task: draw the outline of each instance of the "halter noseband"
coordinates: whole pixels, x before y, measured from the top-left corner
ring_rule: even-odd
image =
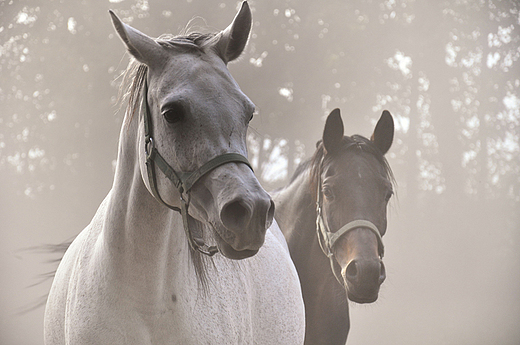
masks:
[[[383,258],[384,252],[384,246],[381,235],[376,225],[367,220],[355,220],[343,225],[337,232],[331,232],[324,220],[322,213],[322,203],[321,180],[321,176],[323,164],[323,159],[322,159],[318,173],[317,193],[316,210],[317,215],[316,224],[316,230],[319,244],[324,254],[329,258],[332,271],[339,284],[344,285],[343,280],[335,265],[334,254],[334,246],[338,240],[349,232],[359,228],[369,229],[376,236],[378,244],[378,253],[381,259]],[[354,143],[350,145],[360,145],[360,143]]]
[[[188,211],[190,200],[190,190],[197,181],[207,173],[221,165],[233,162],[246,164],[252,170],[253,170],[247,158],[240,154],[236,153],[225,153],[211,159],[196,170],[192,172],[176,172],[166,161],[160,154],[155,146],[152,131],[152,120],[147,99],[148,90],[146,76],[145,76],[143,89],[144,93],[141,106],[144,117],[145,141],[145,149],[147,173],[152,195],[160,202],[167,207],[181,214],[183,221],[183,226],[190,246],[192,250],[196,250],[205,255],[212,256],[218,252],[217,246],[207,246],[202,238],[193,236],[189,226],[188,217]],[[157,185],[155,169],[155,164],[173,184],[177,189],[180,195],[181,207],[176,207],[165,202],[160,195]]]

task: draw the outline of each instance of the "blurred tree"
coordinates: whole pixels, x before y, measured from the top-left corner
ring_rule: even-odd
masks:
[[[520,3],[515,0],[361,0],[320,2],[308,0],[249,0],[254,20],[250,41],[242,60],[228,66],[240,86],[258,108],[248,136],[250,158],[263,185],[269,190],[285,184],[299,162],[311,155],[323,129],[325,115],[335,107],[341,108],[347,134],[359,133],[369,137],[382,110],[389,109],[395,118],[396,132],[393,147],[387,155],[397,179],[400,210],[399,232],[392,232],[401,246],[393,252],[406,263],[404,301],[414,288],[423,291],[419,304],[430,304],[449,305],[439,315],[458,309],[457,299],[468,299],[466,291],[470,285],[495,285],[502,274],[502,290],[493,290],[493,298],[510,296],[499,293],[519,288],[512,283],[518,268],[518,226],[520,219]],[[111,185],[118,136],[124,109],[119,110],[117,100],[120,74],[126,67],[129,58],[113,29],[107,11],[112,8],[126,22],[155,38],[164,33],[176,34],[186,29],[213,31],[225,28],[235,14],[240,1],[178,0],[84,0],[74,1],[0,0],[0,203],[1,235],[11,243],[56,243],[76,235],[88,221]],[[472,300],[467,304],[481,311],[482,324],[489,328],[489,310],[518,306],[513,303],[481,310],[481,297],[491,290],[480,290],[478,303]],[[507,315],[490,320],[505,338],[504,325],[518,329]],[[455,285],[450,279],[445,285],[429,283],[447,273],[460,278]],[[424,269],[425,261],[441,268],[437,276]],[[5,336],[0,329],[0,343],[28,343],[23,341],[3,341]],[[491,274],[483,284],[482,271]],[[473,271],[478,279],[469,279]],[[24,337],[26,332],[12,332]]]
[[[514,1],[483,0],[479,1],[459,0],[437,2],[406,0],[369,0],[318,2],[287,0],[251,1],[255,21],[250,43],[242,61],[229,67],[245,92],[257,105],[258,113],[249,136],[252,160],[259,168],[259,176],[268,189],[283,184],[304,156],[309,156],[320,136],[324,117],[332,108],[340,107],[346,122],[346,134],[357,132],[368,136],[382,109],[387,108],[395,115],[397,128],[396,142],[390,156],[401,185],[401,193],[419,200],[445,195],[446,199],[455,200],[471,195],[483,198],[505,196],[518,201],[519,143],[519,86],[518,71],[519,43],[518,4]],[[183,31],[190,18],[193,29],[209,25],[208,31],[225,28],[240,1],[207,3],[201,0],[189,0],[176,3],[174,8],[164,1],[126,0],[65,2],[51,1],[44,6],[33,0],[1,2],[0,99],[3,111],[0,120],[0,173],[16,177],[17,190],[22,194],[32,196],[59,190],[73,195],[85,186],[100,184],[108,189],[122,111],[116,112],[117,76],[126,66],[122,46],[114,34],[107,13],[111,7],[126,21],[152,36]]]

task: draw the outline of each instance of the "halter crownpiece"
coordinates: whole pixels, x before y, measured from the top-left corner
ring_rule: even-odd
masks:
[[[188,219],[189,215],[188,211],[190,200],[190,193],[191,189],[197,181],[207,173],[224,164],[231,163],[243,163],[253,170],[247,158],[240,154],[236,153],[225,153],[215,157],[204,164],[196,170],[191,172],[178,172],[173,169],[160,154],[155,146],[152,130],[152,120],[147,99],[148,90],[146,76],[145,76],[143,89],[144,93],[141,106],[144,118],[145,140],[145,150],[147,173],[152,195],[160,202],[167,207],[181,214],[183,221],[183,226],[190,246],[192,250],[196,250],[205,255],[212,256],[218,252],[217,246],[208,246],[202,238],[194,237],[190,229]],[[180,195],[181,208],[177,207],[165,202],[160,195],[157,184],[155,165],[159,168],[164,175],[170,180],[177,189]]]

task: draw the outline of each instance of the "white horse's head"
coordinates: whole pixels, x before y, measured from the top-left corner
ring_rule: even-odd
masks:
[[[254,111],[254,105],[241,90],[227,69],[227,63],[239,57],[247,43],[252,20],[249,7],[245,1],[240,10],[228,28],[215,34],[193,34],[166,39],[154,39],[123,23],[111,12],[114,26],[132,56],[146,68],[142,83],[147,85],[141,93],[147,102],[154,147],[175,172],[193,172],[215,157],[232,152],[247,157],[246,132]],[[249,166],[240,162],[228,162],[209,171],[196,181],[183,199],[189,198],[189,216],[214,228],[214,237],[222,254],[229,258],[240,259],[254,255],[263,244],[266,230],[271,224],[274,212],[274,204],[261,186]],[[157,194],[168,204],[180,208],[181,192],[159,169],[155,169],[156,192],[150,178],[146,158],[150,143],[145,137],[146,117],[141,113],[137,140],[141,173],[145,184],[152,194]],[[159,203],[157,207],[165,207]]]

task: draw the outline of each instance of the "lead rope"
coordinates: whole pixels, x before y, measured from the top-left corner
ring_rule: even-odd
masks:
[[[182,217],[184,230],[191,249],[196,250],[205,255],[212,256],[218,252],[217,246],[208,246],[202,238],[194,237],[189,226],[189,215],[190,191],[194,184],[203,176],[210,171],[224,164],[232,162],[245,164],[252,170],[253,170],[247,158],[237,153],[225,153],[214,158],[207,162],[198,169],[190,173],[177,173],[166,161],[160,154],[155,146],[152,130],[152,120],[147,100],[148,89],[146,76],[145,76],[143,88],[144,93],[141,106],[144,118],[145,140],[145,148],[147,173],[151,191],[151,193],[157,200],[170,209],[180,213]],[[165,202],[160,195],[157,185],[155,166],[156,164],[163,173],[173,184],[177,189],[180,195],[181,208],[177,207]]]

